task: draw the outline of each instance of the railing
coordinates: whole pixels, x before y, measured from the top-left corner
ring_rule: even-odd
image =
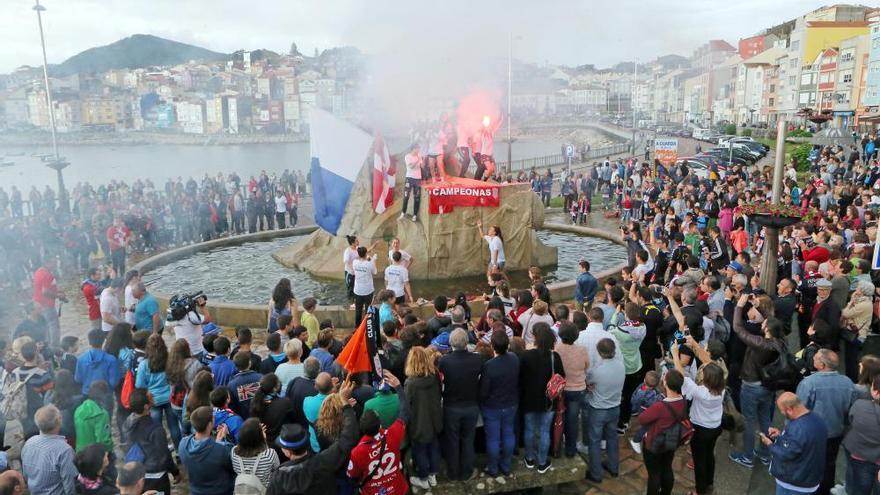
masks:
[[[533,168],[543,168],[567,164],[568,160],[566,156],[562,154],[550,155],[518,160],[513,160],[508,169],[508,162],[505,161],[497,163],[498,169],[511,171],[527,170]],[[591,149],[584,154],[575,152],[571,162],[577,163],[588,160],[603,158],[609,156],[630,152],[630,143],[621,143],[615,145],[599,148]]]

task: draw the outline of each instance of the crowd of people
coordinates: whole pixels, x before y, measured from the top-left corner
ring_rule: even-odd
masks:
[[[410,489],[427,491],[442,481],[501,480],[521,468],[545,475],[558,457],[584,456],[591,483],[621,475],[620,447],[627,444],[645,461],[648,495],[670,494],[674,485],[673,457],[687,445],[697,495],[714,492],[717,441],[726,430],[734,442],[728,460],[747,470],[767,464],[778,494],[827,493],[869,494],[878,489],[880,442],[880,359],[872,347],[879,324],[874,302],[880,278],[871,265],[880,196],[880,165],[860,149],[822,148],[806,171],[787,165],[782,203],[799,208],[804,221],[779,230],[779,252],[765,253],[769,231],[750,210],[770,201],[772,168],[735,166],[714,177],[698,178],[685,167],[654,166],[634,160],[599,164],[593,169],[561,180],[576,192],[575,203],[609,189],[609,204],[623,210],[621,229],[629,259],[621,274],[597,281],[587,259],[581,261],[572,302],[554,301],[537,268],[529,271],[531,286],[513,290],[505,277],[504,238],[498,226],[477,229],[490,250],[486,307],[466,297],[437,296],[427,320],[414,310],[406,270],[415,259],[396,242],[391,247],[383,291],[374,289],[375,253],[352,237],[343,258],[358,321],[375,313],[379,328],[376,372],[349,373],[337,358],[352,338],[318,317],[316,299],[295,300],[288,279],[279,280],[268,302],[266,351],[258,351],[251,328],[236,327],[234,338],[217,332],[204,296],[196,295],[168,325],[138,273],[125,272],[124,264],[111,270],[89,269],[80,290],[89,308],[90,329],[83,350],[72,331],[61,332],[54,311],[69,296],[57,288],[55,257],[43,256],[33,266],[33,310],[17,329],[5,354],[2,379],[4,427],[9,470],[0,475],[0,493],[9,493],[26,484],[31,493],[170,493],[171,482],[186,482],[192,494],[273,493],[404,494]],[[777,259],[776,273],[760,273],[763,255]],[[845,459],[846,473],[835,472],[839,455]]]
[[[150,251],[213,239],[221,236],[296,226],[299,221],[298,212],[299,201],[307,191],[308,176],[299,171],[285,171],[279,176],[263,172],[244,181],[237,173],[206,175],[200,180],[180,177],[168,180],[160,189],[149,178],[128,183],[115,180],[95,186],[87,182],[76,184],[70,192],[70,212],[63,212],[58,208],[56,192],[47,185],[42,193],[33,187],[26,202],[15,185],[8,191],[0,185],[0,284],[22,287],[27,284],[29,276],[45,258],[57,258],[64,272],[82,274],[90,267],[90,260],[106,258],[119,273],[125,272],[125,253]]]

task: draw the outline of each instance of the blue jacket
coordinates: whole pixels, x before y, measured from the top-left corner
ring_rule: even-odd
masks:
[[[183,438],[180,443],[178,451],[182,462],[186,467],[190,484],[190,494],[195,495],[233,495],[235,474],[231,462],[231,455],[232,445],[224,443],[217,443],[212,437],[204,440],[197,440],[191,435]]]
[[[805,488],[810,488],[818,485],[823,480],[827,437],[827,430],[823,421],[818,415],[812,412],[808,413],[788,423],[788,424],[769,448],[771,456],[770,474],[779,481]]]
[[[237,444],[239,440],[238,435],[239,430],[243,422],[243,419],[230,409],[220,409],[214,406],[213,410],[214,426],[215,429],[225,423],[231,436],[233,443]]]
[[[797,395],[804,406],[816,414],[824,421],[829,439],[843,436],[846,418],[855,396],[855,391],[852,381],[845,375],[839,374],[835,371],[824,371],[812,374],[801,381],[797,388]]]
[[[167,380],[165,371],[155,372],[149,371],[149,359],[143,359],[140,363],[135,374],[135,388],[146,388],[153,395],[154,405],[161,406],[170,403],[171,388]]]
[[[237,371],[237,370],[233,362],[225,355],[215,356],[209,365],[214,379],[215,387],[226,386],[230,379]]]
[[[483,363],[479,381],[480,387],[480,407],[492,409],[502,409],[517,406],[519,401],[519,358],[512,352],[506,352]]]
[[[587,271],[579,274],[576,280],[575,293],[575,299],[579,304],[583,304],[585,302],[592,303],[595,297],[597,291],[598,283],[595,277]]]
[[[74,380],[82,386],[82,393],[84,396],[88,394],[91,383],[97,380],[103,380],[107,382],[111,390],[114,390],[120,381],[120,372],[117,359],[113,356],[101,350],[92,348],[78,357],[76,367]]]

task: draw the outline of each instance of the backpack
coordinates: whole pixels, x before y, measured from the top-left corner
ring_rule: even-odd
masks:
[[[784,341],[781,341],[776,360],[760,368],[759,373],[762,386],[770,390],[785,390],[794,391],[801,376],[799,367],[793,355],[787,351],[787,347]]]
[[[730,324],[722,315],[718,314],[713,318],[714,325],[712,334],[713,338],[717,339],[723,343],[727,343],[730,337],[731,332],[731,328]]]
[[[6,421],[2,439],[4,445],[8,447],[6,451],[8,460],[15,462],[14,466],[20,467],[18,462],[21,456],[21,450],[25,441],[25,436],[23,420],[28,417],[27,396],[26,383],[37,374],[36,368],[22,380],[22,372],[17,369],[10,372],[3,370],[0,376],[0,414]]]
[[[126,371],[124,376],[120,393],[120,403],[126,410],[130,410],[130,394],[134,391],[136,380],[135,371],[138,364],[139,364],[138,355],[133,352],[132,357],[131,366]]]
[[[658,454],[668,452],[673,452],[681,446],[686,445],[690,442],[694,432],[693,427],[687,413],[687,405],[685,401],[685,411],[684,415],[679,415],[671,405],[665,401],[660,401],[668,410],[675,420],[673,425],[657,433],[653,440],[651,446],[648,450],[653,453]]]
[[[244,463],[242,463],[242,472],[237,475],[234,482],[234,495],[265,495],[266,491],[266,487],[262,483],[260,479],[256,475],[258,466],[258,462],[255,461],[253,465],[253,472],[248,472],[244,467]]]

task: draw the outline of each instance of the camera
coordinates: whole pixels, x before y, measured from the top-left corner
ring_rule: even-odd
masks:
[[[676,342],[679,346],[683,346],[686,342],[686,338],[689,334],[689,330],[681,331],[679,330],[674,333],[674,337]]]
[[[167,321],[178,321],[183,319],[190,312],[197,312],[199,306],[207,302],[207,297],[202,290],[194,293],[174,295],[169,301],[169,306],[167,312]]]

